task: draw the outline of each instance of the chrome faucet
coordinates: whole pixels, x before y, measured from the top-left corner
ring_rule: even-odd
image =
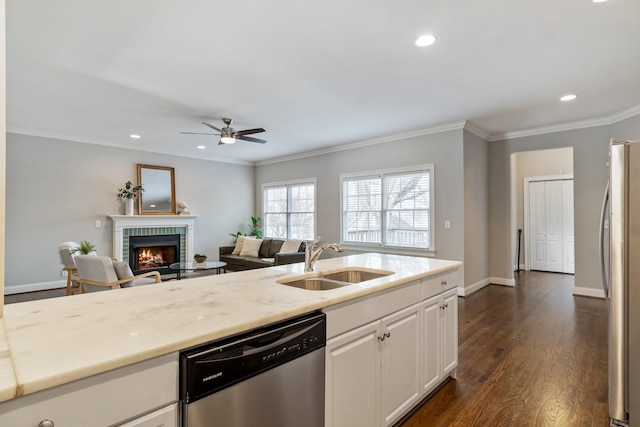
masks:
[[[322,239],[319,235],[311,244],[307,244],[305,250],[305,266],[304,271],[309,272],[313,271],[314,266],[320,256],[326,249],[330,248],[338,252],[343,252],[343,248],[340,244],[336,243],[327,243],[321,246],[317,249],[315,249],[316,244]]]

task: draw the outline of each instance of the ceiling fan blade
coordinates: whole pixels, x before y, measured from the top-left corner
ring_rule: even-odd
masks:
[[[202,135],[220,135],[218,134],[208,133],[190,132],[179,132],[182,134]]]
[[[250,137],[239,135],[234,136],[238,139],[248,141],[257,143],[261,143],[263,144],[267,142],[266,140]]]
[[[236,136],[240,136],[257,133],[264,132],[265,132],[265,129],[261,128],[257,128],[253,129],[249,129],[247,130],[235,131],[234,134]]]
[[[200,122],[203,124],[206,126],[207,126],[217,131],[218,132],[222,133],[222,130],[210,124],[205,122]]]

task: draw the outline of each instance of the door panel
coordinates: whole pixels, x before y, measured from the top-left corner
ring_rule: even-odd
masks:
[[[531,244],[531,269],[538,270],[544,270],[546,267],[545,244],[545,195],[544,182],[530,182],[530,202],[529,206],[530,216]]]
[[[562,209],[563,231],[563,272],[574,274],[575,272],[574,247],[575,238],[574,233],[574,193],[573,180],[562,181]]]
[[[562,272],[563,266],[562,260],[563,240],[563,234],[562,230],[563,226],[562,213],[562,186],[561,181],[544,181],[545,201],[545,221],[546,225],[545,229],[546,233],[545,238],[546,271],[557,272]]]

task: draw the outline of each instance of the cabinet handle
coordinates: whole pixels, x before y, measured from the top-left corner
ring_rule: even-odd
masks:
[[[43,419],[38,425],[38,427],[54,427],[54,422],[48,419]]]
[[[443,304],[440,308],[442,310],[446,310],[444,309],[448,308],[448,303]]]
[[[442,287],[443,286],[446,286],[447,285],[447,281],[445,280],[441,282]]]
[[[387,338],[391,337],[390,336],[390,332],[385,332],[387,333],[382,334],[382,336],[380,336],[379,335],[378,340],[382,342],[383,341]]]

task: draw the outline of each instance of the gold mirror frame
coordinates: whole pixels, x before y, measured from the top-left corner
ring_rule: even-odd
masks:
[[[141,215],[159,215],[176,214],[175,181],[173,167],[169,167],[138,164],[137,166],[138,184],[143,186],[144,190],[138,198],[138,213]]]

